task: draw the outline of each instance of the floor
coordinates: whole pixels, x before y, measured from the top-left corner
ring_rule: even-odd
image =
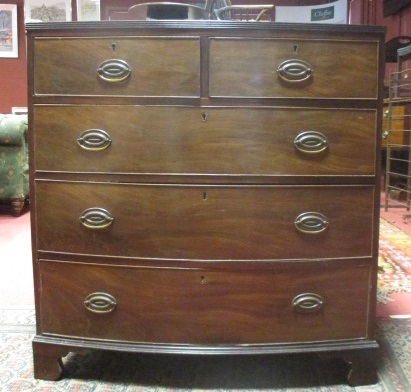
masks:
[[[0,214],[0,304],[10,306],[34,306],[34,294],[32,273],[31,250],[30,213],[26,211],[19,217],[15,217],[5,214]],[[27,246],[22,246],[22,244],[27,244]]]
[[[381,205],[382,207],[380,211],[381,217],[395,226],[399,228],[406,233],[411,236],[411,210],[407,210],[403,205],[399,205],[392,203],[388,204],[393,207],[389,207],[386,212],[384,207],[385,203],[385,196],[382,192],[381,199]]]

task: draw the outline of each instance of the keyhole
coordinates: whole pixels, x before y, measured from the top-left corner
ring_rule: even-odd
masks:
[[[207,199],[207,193],[205,192],[203,192],[203,201],[206,201]]]
[[[207,113],[203,113],[201,114],[202,120],[202,122],[205,123],[207,119],[208,115]]]
[[[200,284],[205,284],[207,280],[208,279],[204,276],[201,276],[200,279]]]
[[[298,45],[294,45],[293,50],[294,50],[294,54],[297,54],[298,52]]]
[[[111,44],[112,50],[113,51],[117,50],[116,49],[116,43],[113,43]]]

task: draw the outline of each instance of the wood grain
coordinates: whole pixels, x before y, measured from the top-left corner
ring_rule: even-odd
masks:
[[[129,95],[152,96],[199,96],[200,56],[199,37],[176,37],[172,39],[164,37],[144,37],[126,38],[122,37],[98,38],[36,39],[35,44],[34,70],[35,74],[34,94],[39,95],[45,94],[52,95]],[[104,82],[97,77],[97,69],[101,63],[112,58],[126,61],[131,69],[131,77],[120,83]],[[116,45],[114,51],[112,44]]]
[[[369,270],[368,263],[356,264],[340,262],[278,264],[270,270],[239,270],[223,271],[208,269],[163,269],[89,265],[80,263],[61,263],[42,261],[40,271],[43,286],[41,296],[41,330],[43,334],[55,334],[83,338],[136,341],[143,342],[191,344],[240,344],[306,342],[366,338],[366,332]],[[94,314],[84,307],[84,299],[92,292],[107,292],[117,300],[117,307],[111,314]],[[313,291],[324,298],[324,308],[315,313],[301,314],[294,311],[291,304],[295,295]]]
[[[36,184],[36,216],[41,217],[37,222],[38,232],[37,242],[40,250],[85,254],[130,256],[145,258],[224,260],[286,259],[370,256],[372,251],[373,202],[373,186],[212,186],[82,183],[71,183],[42,181]],[[302,212],[321,212],[329,221],[329,228],[321,234],[305,234],[298,231],[293,222]],[[79,218],[84,210],[93,207],[105,208],[115,219],[109,228],[101,230],[92,230],[82,227]]]
[[[84,105],[48,106],[41,105],[34,108],[34,125],[35,161],[37,169],[47,171],[173,174],[254,175],[375,175],[376,110],[330,109],[218,107],[122,106],[111,105],[93,106]],[[315,154],[300,153],[295,147],[294,141],[297,136],[306,131],[322,132],[330,144],[324,152]],[[76,142],[82,132],[89,129],[101,129],[107,132],[112,140],[111,146],[103,151],[84,151]]]

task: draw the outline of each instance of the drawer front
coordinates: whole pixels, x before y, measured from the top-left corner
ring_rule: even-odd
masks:
[[[364,41],[280,39],[255,39],[215,38],[210,40],[210,97],[287,97],[326,98],[361,98],[376,99],[378,91],[378,43],[374,41]]]
[[[34,110],[34,141],[35,165],[38,170],[58,171],[195,174],[276,175],[374,175],[376,137],[375,132],[376,112],[372,110],[355,110],[280,108],[202,108],[121,106],[37,106]]]
[[[40,261],[40,278],[43,286],[40,293],[41,321],[39,327],[42,333],[74,337],[132,341],[145,343],[220,344],[245,344],[323,341],[365,338],[368,313],[367,301],[370,284],[370,269],[368,263],[354,264],[349,262],[293,263],[280,263],[264,270],[159,269],[113,266],[95,266],[89,264]]]
[[[59,39],[39,38],[35,39],[34,72],[34,95],[85,95],[122,96],[177,96],[198,97],[200,89],[200,46],[198,37],[159,37],[141,37],[125,38],[119,37],[97,38],[63,38]]]
[[[39,250],[73,253],[137,257],[144,258],[234,260],[320,258],[370,256],[372,250],[373,206],[373,186],[212,186],[82,183],[37,181],[35,198],[36,222],[38,231],[37,240]]]
[[[407,122],[408,117],[405,106],[392,106],[392,111],[390,115],[392,119],[389,119],[389,110],[386,106],[384,110],[384,115],[382,123],[383,138],[382,139],[382,147],[386,149],[387,144],[394,145],[408,145],[410,140],[409,133],[405,130],[409,129]]]

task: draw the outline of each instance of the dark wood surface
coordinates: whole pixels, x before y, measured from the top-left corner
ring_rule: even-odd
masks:
[[[42,330],[45,335],[59,335],[71,337],[130,341],[153,343],[213,345],[259,344],[315,342],[321,340],[367,339],[368,302],[370,274],[370,262],[354,263],[344,260],[340,262],[304,263],[278,263],[267,271],[263,268],[246,270],[187,269],[164,268],[160,269],[113,265],[104,266],[76,263],[40,262],[40,274],[43,287],[40,301],[43,311],[41,317]],[[111,313],[97,314],[86,309],[83,304],[86,297],[95,292],[107,293],[116,299],[117,306]],[[322,295],[324,302],[323,308],[313,313],[298,313],[291,307],[294,297],[305,293],[316,293]]]
[[[38,235],[37,247],[41,250],[46,251],[148,258],[222,260],[285,259],[371,256],[372,250],[373,214],[373,186],[230,186],[219,186],[159,185],[63,183],[41,181],[36,186],[36,206]],[[306,212],[321,212],[327,219],[330,225],[325,231],[317,234],[303,233],[297,230],[294,223],[298,216]],[[115,221],[106,229],[89,229],[82,226],[79,219],[83,211],[94,207],[103,208],[111,214]]]
[[[359,42],[345,41],[343,37],[339,37],[334,40],[330,36],[330,40],[280,39],[282,40],[234,39],[210,39],[210,96],[227,97],[225,96],[264,97],[333,98],[377,98],[377,86],[375,82],[378,74],[377,49],[377,42],[357,41]],[[290,58],[300,58],[309,63],[313,69],[312,79],[303,84],[296,83],[292,84],[278,81],[276,71],[281,62]],[[352,67],[353,62],[357,67]]]
[[[353,98],[377,98],[377,43],[364,41],[354,42],[346,41],[342,38],[328,41],[311,41],[300,38],[275,40],[257,39],[214,39],[210,36],[209,63],[209,97],[264,97]],[[44,39],[36,41],[35,72],[35,95],[121,95],[144,96],[171,96],[200,97],[200,37],[161,37],[124,38],[120,37],[112,38],[67,38],[56,41]],[[285,59],[302,56],[314,68],[312,80],[303,85],[297,84],[278,83],[276,72],[278,67]],[[127,62],[132,70],[132,76],[122,83],[106,83],[96,80],[96,70],[103,61],[113,57],[122,59]],[[250,77],[257,72],[259,78]],[[350,67],[353,62],[357,67]],[[113,42],[116,46],[113,51]]]
[[[348,380],[353,385],[375,382],[375,358],[364,359],[376,350],[374,323],[378,245],[379,167],[383,46],[384,30],[374,27],[218,22],[89,22],[28,25],[29,96],[33,265],[36,286],[37,334],[33,342],[36,378],[55,379],[61,375],[58,360],[65,352],[91,349],[208,354],[251,354],[298,352],[339,352],[352,367]],[[310,63],[312,73],[305,83],[283,82],[277,75],[277,66],[288,58]],[[128,62],[131,72],[124,82],[105,82],[98,75],[98,67],[110,58]],[[303,132],[321,133],[327,140],[324,151],[314,153],[296,150],[296,138]],[[109,146],[101,151],[84,150],[78,143],[85,131],[102,130],[110,136]],[[308,227],[322,226],[319,233],[307,233],[297,218],[309,212]],[[300,294],[313,312],[303,313],[295,304]],[[102,218],[95,211],[103,212],[106,228],[84,227]],[[106,312],[91,312],[88,306],[111,308]],[[308,141],[311,147],[318,139]]]
[[[332,176],[375,175],[375,132],[376,110],[367,110],[309,109],[292,107],[278,108],[244,108],[240,110],[225,107],[123,106],[113,105],[90,106],[71,105],[57,106],[37,106],[34,110],[34,143],[41,148],[35,151],[36,168],[43,171],[126,173],[239,175],[252,176],[258,175],[319,176]],[[309,130],[320,132],[328,139],[329,147],[318,154],[304,153],[297,150],[294,143],[297,136]],[[90,129],[104,130],[112,139],[111,145],[103,151],[92,151],[79,148],[77,140],[83,132]]]
[[[199,37],[154,37],[126,38],[118,37],[113,41],[113,37],[88,39],[70,38],[60,40],[46,39],[36,41],[34,64],[35,73],[35,95],[61,95],[110,95],[153,96],[183,96],[187,97],[200,95],[200,50]],[[102,62],[112,58],[120,58],[128,63],[132,71],[131,77],[122,83],[108,83],[98,79],[96,70]],[[116,46],[113,51],[113,42]]]

